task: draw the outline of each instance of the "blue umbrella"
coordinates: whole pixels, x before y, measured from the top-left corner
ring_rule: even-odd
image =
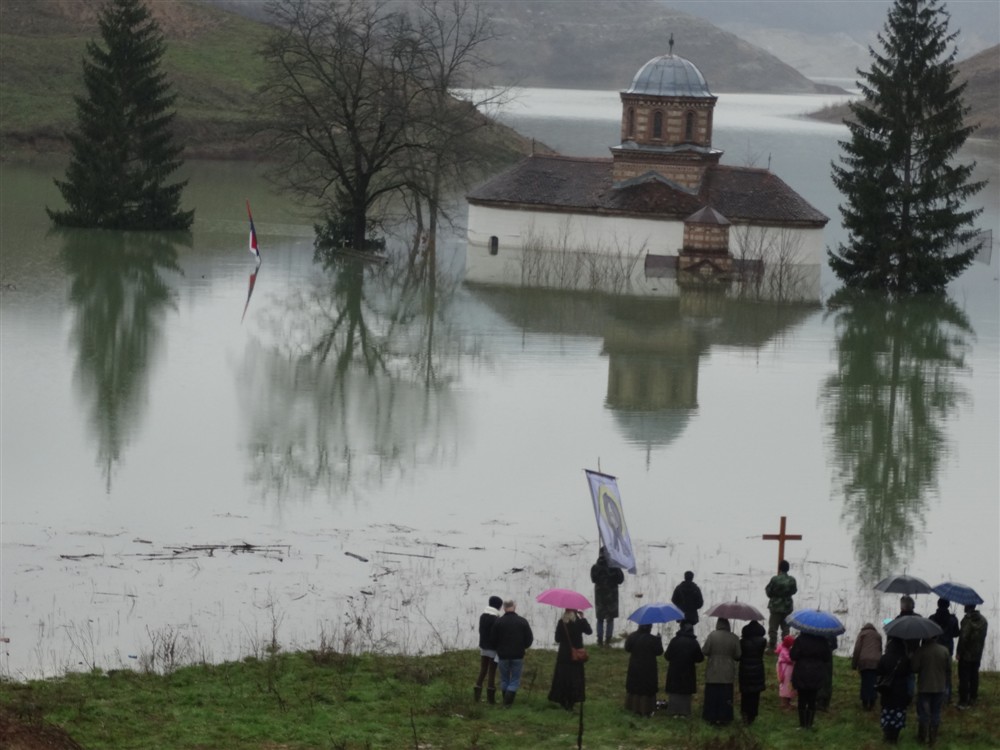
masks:
[[[642,625],[667,622],[684,619],[685,615],[681,610],[671,603],[650,603],[640,607],[627,617],[628,619],[638,624]]]
[[[801,609],[794,612],[785,619],[788,624],[802,632],[818,635],[838,635],[844,633],[846,629],[843,623],[834,614],[817,609]]]
[[[974,605],[983,604],[984,601],[978,593],[969,586],[955,582],[945,582],[933,587],[932,591],[941,597],[960,605]]]

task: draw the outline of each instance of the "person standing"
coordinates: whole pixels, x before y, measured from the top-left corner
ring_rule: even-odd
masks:
[[[766,687],[764,655],[767,645],[765,629],[758,621],[751,621],[742,628],[740,641],[741,655],[738,672],[740,695],[740,710],[743,721],[748,726],[753,724],[759,712],[760,696]]]
[[[591,578],[595,588],[595,614],[597,622],[597,638],[598,646],[609,646],[613,636],[614,620],[618,615],[618,587],[624,582],[624,575],[621,569],[610,566],[606,548],[602,547],[596,562],[591,569]]]
[[[789,710],[794,707],[792,701],[796,696],[792,680],[794,672],[794,663],[791,657],[791,649],[794,644],[795,638],[789,634],[783,637],[782,642],[775,650],[777,656],[776,671],[778,680],[780,704],[782,709]]]
[[[490,638],[492,627],[500,615],[500,609],[502,605],[502,599],[497,596],[490,596],[486,607],[480,616],[478,625],[480,654],[480,670],[474,688],[474,701],[480,702],[484,680],[487,680],[487,701],[491,704],[495,704],[495,678],[497,667],[496,651],[491,647]]]
[[[789,627],[785,618],[794,610],[793,598],[797,591],[797,581],[789,574],[790,566],[787,560],[780,560],[778,574],[772,577],[765,588],[765,592],[769,599],[768,647],[773,651],[777,646],[777,634],[779,626],[783,637],[789,635]]]
[[[651,716],[655,708],[655,699],[658,688],[658,673],[657,658],[664,653],[664,649],[661,636],[652,634],[652,624],[643,624],[627,637],[624,644],[625,651],[630,654],[626,677],[626,710],[642,716]]]
[[[737,676],[737,664],[741,657],[740,640],[731,630],[728,618],[717,618],[716,628],[706,639],[702,647],[702,652],[707,659],[705,673],[705,696],[703,708],[703,720],[718,726],[731,723],[733,719],[734,682]]]
[[[584,661],[573,658],[575,649],[583,649],[583,636],[593,633],[590,625],[581,612],[576,610],[566,609],[556,626],[555,633],[555,641],[558,645],[555,667],[548,699],[560,705],[568,711],[572,710],[575,703],[585,701],[585,676]]]
[[[932,746],[936,743],[945,691],[945,677],[950,667],[950,657],[946,648],[934,638],[924,640],[911,658],[910,665],[912,672],[917,673],[917,697],[918,743],[926,742]]]
[[[984,650],[988,625],[987,621],[977,609],[975,605],[970,604],[965,606],[965,614],[961,622],[956,654],[958,665],[959,691],[959,701],[958,708],[964,710],[976,704],[978,697],[979,673],[982,656]]]
[[[831,655],[831,659],[824,665],[825,671],[823,681],[819,689],[816,700],[816,708],[820,711],[824,712],[828,711],[832,700],[833,692],[833,670],[834,668],[832,656],[836,651],[838,647],[838,638],[834,635],[827,635],[825,636]]]
[[[667,715],[674,717],[686,717],[690,716],[692,696],[697,690],[696,664],[704,661],[704,656],[691,624],[682,620],[678,633],[672,638],[667,647],[664,656],[668,664],[665,686],[667,697]]]
[[[526,651],[533,644],[533,633],[527,620],[516,613],[516,603],[512,600],[506,600],[503,604],[504,613],[494,623],[491,629],[490,645],[497,653],[499,675],[504,707],[508,708],[513,705],[520,682]]]
[[[683,576],[684,580],[676,586],[672,595],[671,602],[685,614],[685,620],[693,626],[697,624],[699,620],[698,610],[704,605],[702,593],[699,586],[693,582],[694,572],[686,571]]]
[[[938,642],[948,650],[949,656],[949,667],[946,674],[945,703],[950,705],[952,696],[952,669],[951,662],[955,649],[955,640],[960,634],[959,622],[957,616],[950,611],[950,601],[945,598],[939,598],[936,611],[928,618],[937,624],[942,628],[942,633],[938,638]]]
[[[883,644],[881,635],[871,622],[863,624],[855,642],[851,662],[851,668],[859,672],[860,678],[860,699],[864,710],[873,710],[877,696],[876,688],[877,668],[882,655]]]
[[[910,674],[910,661],[907,655],[905,642],[897,638],[889,637],[886,646],[885,652],[879,662],[877,669],[878,680],[877,685],[881,699],[881,707],[880,724],[885,742],[889,744],[897,744],[899,736],[906,723],[906,714],[911,698],[908,686]]]
[[[803,632],[795,640],[789,653],[795,665],[792,680],[794,686],[798,694],[798,715],[800,728],[809,729],[813,727],[817,705],[817,697],[825,679],[828,662],[832,661],[832,654],[827,636]]]

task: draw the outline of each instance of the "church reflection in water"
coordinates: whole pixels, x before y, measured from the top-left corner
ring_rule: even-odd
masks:
[[[818,310],[816,305],[744,301],[713,289],[692,289],[673,297],[620,296],[521,288],[474,286],[471,292],[521,330],[540,333],[597,337],[603,341],[603,352],[608,358],[606,403],[626,440],[649,450],[670,444],[681,435],[698,406],[699,361],[714,346],[758,347],[796,326]]]
[[[837,491],[843,495],[843,518],[853,533],[855,554],[862,583],[870,585],[890,574],[901,572],[922,530],[928,499],[936,495],[941,464],[949,456],[948,421],[969,396],[959,379],[975,334],[967,317],[946,297],[889,302],[883,299],[851,299],[831,300],[829,315],[834,317],[838,358],[836,371],[822,386]]]
[[[161,343],[164,316],[174,305],[173,293],[163,277],[163,272],[179,272],[176,244],[190,242],[190,235],[183,233],[116,232],[101,230],[66,230],[61,232],[63,239],[62,260],[70,281],[70,302],[75,311],[70,342],[76,349],[75,385],[83,400],[90,403],[89,423],[97,442],[97,462],[103,472],[106,488],[110,491],[115,469],[140,422],[147,400],[148,377]]]

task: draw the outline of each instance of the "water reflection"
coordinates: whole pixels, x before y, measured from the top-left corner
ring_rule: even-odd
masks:
[[[174,308],[173,294],[161,275],[163,271],[179,272],[176,244],[190,241],[190,236],[183,233],[151,233],[72,230],[59,230],[63,243],[61,257],[70,280],[70,301],[75,310],[71,341],[76,348],[75,385],[84,402],[90,402],[89,422],[97,441],[97,462],[104,476],[106,490],[110,492],[114,473],[126,446],[139,425],[147,398],[148,377],[162,337],[162,324],[166,310]]]
[[[714,345],[757,348],[797,326],[817,309],[815,305],[744,301],[716,291],[684,290],[676,297],[646,297],[591,294],[534,289],[475,286],[474,294],[520,329],[533,332],[598,337],[603,341],[602,354],[608,357],[608,373],[605,406],[611,410],[622,434],[630,443],[643,446],[648,451],[676,441],[698,409],[699,363]]]
[[[942,460],[949,455],[947,424],[957,407],[969,398],[965,388],[958,383],[955,375],[963,369],[975,334],[967,316],[945,297],[895,302],[844,296],[830,300],[835,327],[838,358],[837,371],[822,385],[835,467],[835,485],[843,494],[843,516],[854,533],[853,543],[861,581],[869,586],[889,573],[900,572],[922,527],[928,499],[937,492],[937,477]]]
[[[452,461],[457,454],[459,409],[450,387],[464,351],[450,312],[457,284],[443,279],[431,270],[434,263],[411,259],[383,266],[348,258],[333,259],[317,254],[323,271],[309,289],[296,294],[280,309],[269,315],[264,339],[248,349],[240,379],[254,408],[248,415],[250,478],[267,497],[279,503],[291,497],[307,497],[318,491],[332,499],[358,494],[391,478],[404,476],[420,465]]]

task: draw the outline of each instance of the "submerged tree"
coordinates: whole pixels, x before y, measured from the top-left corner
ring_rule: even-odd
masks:
[[[88,59],[83,60],[83,74],[86,96],[76,96],[77,129],[68,135],[73,153],[64,181],[55,181],[69,207],[64,211],[46,210],[55,224],[78,227],[157,230],[189,228],[194,211],[180,211],[179,204],[185,181],[166,184],[167,179],[181,164],[181,146],[174,144],[171,127],[175,113],[171,108],[176,97],[159,65],[167,47],[158,25],[141,0],[109,0],[99,13],[99,25],[103,46],[92,40],[87,46]]]
[[[847,243],[829,252],[831,267],[847,286],[903,294],[940,290],[971,263],[978,249],[972,223],[983,209],[966,209],[964,204],[986,184],[969,180],[974,164],[953,164],[953,158],[975,128],[962,123],[968,108],[961,102],[965,84],[954,85],[956,49],[947,50],[958,34],[948,32],[949,16],[936,0],[894,0],[883,32],[878,37],[883,53],[871,49],[872,70],[860,73],[863,98],[850,106],[857,122],[847,122],[852,138],[842,143],[841,165],[833,164],[833,181],[847,200],[839,207],[850,236]]]

